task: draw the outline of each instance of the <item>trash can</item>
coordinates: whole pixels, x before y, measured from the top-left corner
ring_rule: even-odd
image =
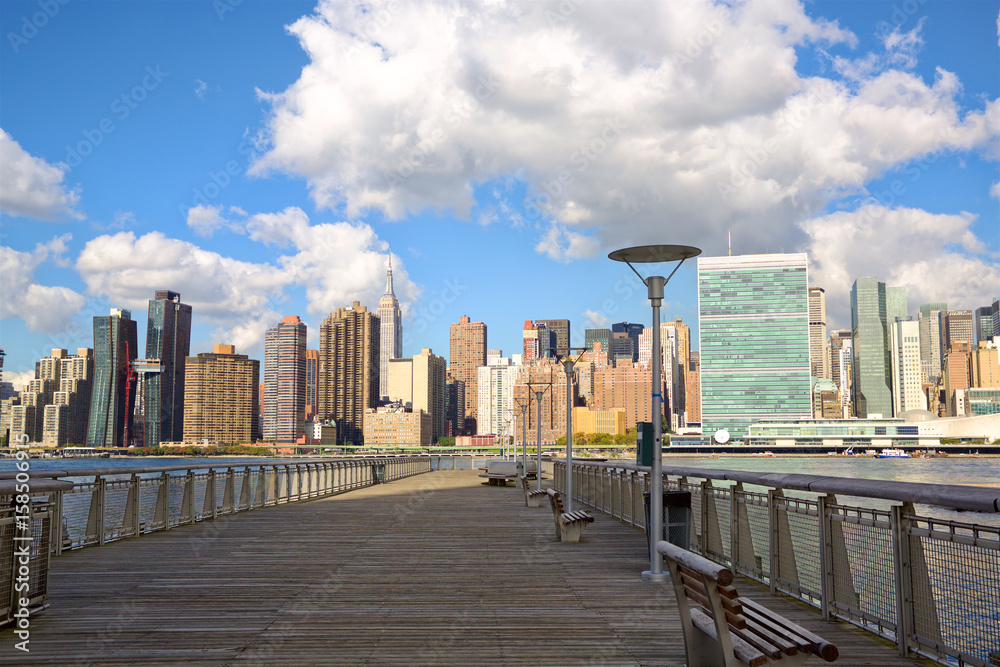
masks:
[[[385,469],[385,463],[377,463],[372,465],[372,472],[373,482],[376,484],[384,483]]]
[[[685,550],[689,549],[689,540],[691,521],[691,493],[687,491],[662,492],[663,502],[662,539]],[[643,493],[646,534],[648,537],[651,515],[651,496],[649,492]]]

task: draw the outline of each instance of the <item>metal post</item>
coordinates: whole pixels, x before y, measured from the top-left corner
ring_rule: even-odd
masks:
[[[667,580],[667,576],[663,571],[662,555],[655,549],[656,542],[662,539],[662,515],[663,511],[662,484],[662,407],[660,318],[660,311],[666,280],[663,276],[651,276],[646,279],[649,299],[652,307],[653,338],[652,343],[652,394],[653,454],[651,472],[650,507],[651,511],[649,536],[651,557],[650,570],[642,573],[642,580],[663,582]]]
[[[562,361],[566,374],[566,456],[567,466],[571,466],[572,460],[573,435],[572,426],[572,381],[574,362],[572,358],[568,356]],[[566,512],[573,512],[573,493],[572,476],[567,476],[565,500]]]
[[[535,392],[537,404],[537,434],[536,479],[536,486],[537,490],[541,490],[541,411],[541,399],[544,392],[540,391]]]

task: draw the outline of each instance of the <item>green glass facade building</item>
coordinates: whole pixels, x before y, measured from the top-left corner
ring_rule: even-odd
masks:
[[[94,348],[94,371],[86,447],[126,447],[129,443],[125,441],[125,424],[132,416],[136,398],[134,385],[127,387],[129,365],[137,356],[137,333],[136,322],[131,319],[130,311],[122,309],[112,309],[110,316],[97,316],[93,318]]]
[[[807,257],[804,253],[736,256],[698,259],[699,332],[702,428],[705,436],[712,436],[722,428],[729,432],[731,442],[745,442],[750,424],[764,418],[779,419],[799,419],[812,417],[810,369]]]
[[[149,373],[145,382],[144,407],[144,441],[146,447],[155,447],[164,441],[181,442],[183,437],[185,359],[190,355],[190,336],[192,321],[192,307],[180,302],[180,294],[169,290],[161,290],[154,293],[154,299],[149,301],[146,352],[146,359],[159,359],[163,370],[159,373]]]
[[[890,340],[890,323],[907,316],[906,290],[902,287],[888,287],[873,277],[861,277],[856,280],[852,287],[851,294],[853,373],[852,395],[856,417],[865,418],[876,415],[886,418],[893,417],[892,370]]]

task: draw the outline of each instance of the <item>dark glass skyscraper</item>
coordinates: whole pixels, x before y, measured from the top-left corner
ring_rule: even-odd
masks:
[[[94,376],[86,445],[90,447],[119,447],[128,446],[125,436],[126,421],[131,419],[135,403],[135,383],[129,381],[130,362],[136,358],[137,342],[136,322],[131,319],[130,311],[122,309],[112,309],[110,316],[97,316],[93,318],[94,338]]]
[[[905,287],[888,287],[874,277],[857,278],[851,290],[852,342],[853,358],[853,398],[856,416],[862,418],[878,415],[887,418],[893,417],[892,382],[892,370],[889,326],[897,317],[905,319],[907,309]]]
[[[632,361],[637,363],[638,359],[639,343],[638,337],[643,333],[644,328],[644,324],[635,323],[621,322],[612,324],[612,333],[625,333],[632,340]]]
[[[156,447],[163,441],[183,441],[184,388],[185,362],[190,353],[190,336],[192,320],[192,307],[180,302],[180,294],[169,290],[158,290],[149,302],[146,353],[146,359],[159,359],[163,369],[161,373],[149,373],[145,382],[144,418],[145,426],[145,446]]]

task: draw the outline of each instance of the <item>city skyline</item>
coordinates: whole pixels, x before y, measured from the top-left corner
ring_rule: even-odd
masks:
[[[731,230],[733,253],[807,252],[811,285],[826,289],[828,331],[850,328],[850,283],[865,275],[906,287],[911,304],[943,302],[970,312],[990,304],[1000,284],[997,141],[1000,136],[1000,60],[997,56],[997,2],[949,3],[930,1],[908,10],[892,2],[783,4],[751,2],[739,13],[711,3],[633,5],[625,12],[610,3],[567,4],[567,15],[528,5],[516,21],[508,4],[466,7],[478,20],[458,21],[447,5],[372,3],[368,15],[339,3],[68,3],[36,27],[37,1],[0,4],[4,56],[0,61],[2,135],[0,346],[6,349],[5,379],[18,381],[51,349],[86,347],[92,319],[113,307],[142,312],[153,290],[175,289],[195,311],[190,353],[208,352],[220,341],[262,360],[264,330],[294,313],[309,327],[308,349],[317,349],[321,320],[355,299],[374,310],[384,289],[388,247],[403,318],[403,357],[449,347],[448,326],[465,313],[490,328],[489,348],[520,350],[523,321],[570,320],[572,346],[583,343],[583,330],[625,321],[648,324],[648,302],[636,276],[605,257],[614,247],[656,242],[697,244],[707,256],[726,256]],[[668,285],[663,318],[682,317],[699,337],[693,262]],[[512,54],[497,30],[533,44],[561,46]],[[413,112],[395,131],[391,120],[402,107]]]

